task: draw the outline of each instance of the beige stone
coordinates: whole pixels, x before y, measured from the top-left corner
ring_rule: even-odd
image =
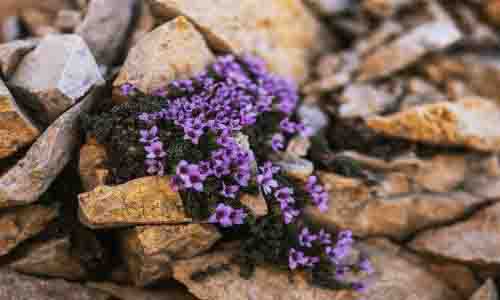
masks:
[[[240,198],[240,202],[248,208],[256,217],[260,217],[264,216],[268,214],[268,207],[265,199],[261,193],[259,191],[259,194],[257,195],[250,194],[246,193],[241,196]]]
[[[98,186],[93,191],[85,193],[79,195],[79,218],[82,223],[91,228],[99,228],[120,227],[132,225],[174,224],[185,223],[191,221],[184,209],[182,200],[179,194],[171,188],[169,177],[145,177],[130,181],[124,184],[115,186]]]
[[[306,79],[308,72],[308,61],[322,43],[319,24],[299,0],[275,0],[271,1],[259,0],[220,0],[216,2],[191,0],[151,0],[154,13],[159,16],[169,18],[182,15],[193,21],[203,33],[212,47],[220,51],[238,53],[254,53],[265,59],[272,71],[300,82]]]
[[[135,284],[142,287],[159,279],[166,278],[171,275],[171,265],[173,260],[193,257],[209,249],[221,236],[213,225],[188,224],[190,225],[141,226],[125,231],[120,234],[121,245],[122,251],[130,273]]]
[[[119,285],[109,282],[88,282],[86,286],[106,293],[121,300],[198,300],[186,291],[183,287],[175,286],[165,288],[162,282],[162,288],[149,289],[139,288],[129,286]]]
[[[416,251],[431,254],[438,257],[442,257],[473,266],[479,266],[497,270],[500,266],[500,241],[498,233],[500,229],[500,203],[495,204],[483,209],[464,221],[448,226],[428,230],[419,234],[408,245]]]
[[[20,208],[7,212],[2,213],[0,216],[0,255],[6,255],[18,245],[22,242],[38,234],[46,228],[50,222],[58,216],[58,208],[53,206],[51,207],[47,207],[39,205],[33,205]]]
[[[5,158],[15,153],[21,149],[31,144],[40,134],[40,130],[38,127],[17,104],[15,99],[0,78],[0,159]]]
[[[56,239],[45,242],[36,242],[29,245],[24,255],[9,264],[9,267],[19,272],[30,275],[62,278],[70,280],[78,280],[85,279],[88,274],[86,270],[78,258],[72,255],[72,247],[69,236]]]
[[[28,40],[18,40],[3,44],[0,45],[0,70],[3,77],[7,80],[11,77],[24,56],[31,51],[38,45],[39,41],[35,39],[30,39]]]
[[[109,170],[104,166],[107,159],[107,155],[105,147],[101,145],[93,138],[88,138],[86,144],[81,147],[79,159],[79,172],[84,191],[88,192],[93,190],[96,186],[105,185]]]
[[[149,33],[135,46],[130,51],[123,67],[113,85],[117,88],[126,83],[130,83],[135,85],[140,90],[147,93],[151,93],[157,89],[165,86],[171,81],[175,79],[188,78],[202,71],[207,65],[213,61],[214,57],[208,48],[202,36],[190,22],[185,17],[179,17],[171,21],[158,27],[153,31]]]
[[[374,130],[388,136],[404,138],[409,140],[433,144],[449,146],[462,146],[483,151],[500,151],[500,129],[497,125],[500,121],[500,108],[490,101],[484,99],[470,97],[455,103],[447,102],[442,102],[420,106],[387,116],[367,119],[367,125]]]
[[[80,117],[81,113],[88,112],[96,101],[100,96],[101,89],[95,89],[82,100],[82,101],[59,117],[36,141],[27,152],[24,158],[19,161],[10,169],[0,177],[0,207],[7,207],[25,205],[37,201],[40,196],[47,190],[69,161],[71,160],[73,152],[77,149],[79,141]]]
[[[104,82],[94,58],[92,54],[82,38],[77,35],[50,35],[41,40],[39,46],[33,51],[26,55],[9,81],[13,94],[23,100],[24,104],[37,112],[37,117],[44,122],[52,122],[60,115],[75,104],[95,86]]]
[[[82,19],[82,15],[80,11],[76,10],[65,9],[58,12],[58,14],[54,24],[55,27],[64,32],[73,32],[76,27],[81,23]]]
[[[470,299],[471,300],[498,300],[498,292],[495,284],[493,280],[492,279],[488,279],[485,283]]]
[[[485,0],[487,1],[483,1],[483,6],[485,14],[486,14],[491,22],[498,26],[500,26],[500,1],[496,0]]]
[[[376,115],[382,112],[395,104],[398,99],[392,94],[388,93],[376,86],[365,83],[358,84],[356,83],[346,87],[338,99],[341,103],[338,109],[339,116],[342,118],[365,117]]]

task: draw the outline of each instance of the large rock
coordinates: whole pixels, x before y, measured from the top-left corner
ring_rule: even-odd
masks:
[[[93,138],[88,138],[86,144],[81,147],[79,159],[79,172],[84,191],[92,191],[95,187],[106,184],[106,179],[110,171],[104,166],[107,159],[107,155],[105,147],[101,145]]]
[[[120,234],[121,246],[130,273],[135,284],[139,286],[143,286],[171,275],[171,265],[173,260],[193,257],[211,248],[214,243],[222,237],[215,228],[211,225],[188,224],[190,225],[162,226],[141,226],[125,231]]]
[[[184,209],[182,200],[179,194],[171,188],[169,177],[145,177],[130,181],[124,184],[115,186],[98,186],[93,191],[85,193],[79,195],[79,213],[80,221],[87,226],[93,228],[120,227],[133,225],[174,224],[185,223],[191,221]]]
[[[51,122],[69,108],[75,104],[96,85],[104,82],[93,55],[83,39],[77,35],[49,35],[41,41],[39,46],[24,58],[9,82],[13,89],[14,94],[22,98],[26,105],[38,113],[42,121]]]
[[[94,0],[89,3],[87,14],[83,22],[74,32],[81,36],[87,43],[99,64],[110,65],[117,59],[123,49],[133,18],[134,10],[139,2],[135,0]]]
[[[442,102],[420,106],[387,116],[367,119],[367,125],[376,131],[388,136],[398,137],[420,142],[449,146],[462,146],[482,151],[500,151],[500,128],[496,125],[500,123],[500,108],[494,103],[484,99],[471,97],[457,102]]]
[[[492,279],[488,279],[484,285],[478,290],[474,294],[470,299],[471,300],[498,300],[498,292],[495,284]]]
[[[18,40],[3,44],[0,45],[0,68],[1,74],[4,78],[8,80],[13,74],[24,56],[31,51],[38,45],[39,41],[34,39],[27,40]]]
[[[83,279],[87,276],[87,272],[78,258],[72,255],[72,247],[69,236],[44,242],[45,241],[29,244],[25,254],[8,265],[13,269],[24,274],[62,278],[72,280],[78,280]]]
[[[53,123],[31,147],[23,159],[22,159],[13,167],[7,172],[0,177],[0,207],[8,207],[28,204],[36,201],[49,187],[70,160],[80,141],[79,132],[79,117],[82,112],[88,112],[96,100],[100,95],[100,88],[94,90],[88,95],[78,104],[66,112]]]
[[[153,5],[153,12],[157,15],[168,18],[182,15],[193,21],[203,33],[212,47],[220,51],[238,53],[254,53],[265,59],[272,71],[286,77],[290,77],[300,82],[306,79],[308,74],[308,60],[322,42],[319,23],[313,18],[301,1],[297,0],[242,0],[238,1],[228,0],[221,0],[216,3],[209,1],[185,0],[149,0]]]
[[[396,96],[386,92],[372,85],[364,83],[365,84],[353,84],[345,88],[339,99],[341,103],[338,110],[339,116],[343,118],[366,117],[376,115],[395,105],[398,100]]]
[[[22,242],[36,235],[45,229],[50,222],[58,216],[58,208],[53,206],[49,207],[38,205],[34,205],[15,209],[11,211],[5,212],[0,215],[0,255],[5,255]]]
[[[334,173],[320,173],[320,178],[328,191],[331,199],[329,209],[326,213],[322,213],[313,207],[308,207],[305,211],[305,216],[322,225],[332,229],[351,229],[358,236],[387,236],[397,239],[404,239],[416,232],[429,227],[448,223],[463,217],[475,208],[487,202],[488,198],[461,191],[461,185],[477,175],[481,178],[485,178],[487,173],[482,168],[476,169],[472,168],[482,160],[459,155],[438,155],[430,159],[424,160],[416,158],[398,158],[388,162],[352,153],[343,153],[342,156],[348,157],[376,179],[374,183],[368,183],[361,179],[345,177]],[[476,192],[471,187],[470,192]]]
[[[86,284],[87,286],[111,295],[121,300],[197,300],[196,298],[187,292],[184,288],[177,286],[164,288],[163,282],[161,289],[145,289],[115,284],[108,282],[91,282]]]
[[[258,266],[253,276],[248,280],[242,278],[239,273],[239,267],[230,262],[235,252],[229,251],[209,254],[178,262],[174,266],[174,278],[186,285],[191,293],[203,300],[219,300],[223,299],[240,300],[256,299],[269,300],[279,299],[310,300],[350,300],[359,299],[358,295],[348,291],[335,291],[310,285],[300,273],[290,273],[270,267]],[[411,300],[415,299],[426,300],[463,299],[452,290],[438,277],[428,271],[424,266],[407,259],[399,247],[384,240],[370,241],[361,247],[370,257],[376,270],[375,278],[363,298],[369,300]],[[289,288],[293,282],[293,288]]]
[[[147,93],[151,93],[157,89],[164,87],[171,81],[175,79],[188,78],[200,72],[210,63],[214,60],[214,56],[207,46],[202,36],[190,22],[185,17],[179,17],[157,28],[153,31],[149,33],[135,46],[130,51],[123,67],[114,83],[114,87],[119,87],[126,83],[130,83],[136,86],[140,90]]]
[[[446,49],[458,41],[462,36],[460,31],[452,21],[437,20],[431,22],[425,23],[418,26],[389,44],[378,48],[375,52],[364,59],[361,65],[358,80],[369,80],[384,77],[401,70],[417,62],[420,58],[429,53]]]
[[[112,300],[109,295],[91,288],[88,288],[76,283],[71,283],[61,279],[47,280],[20,274],[4,268],[0,270],[0,299],[5,300],[92,300]]]
[[[15,100],[1,79],[0,80],[0,159],[7,157],[15,153],[19,150],[29,145],[40,135],[40,131],[38,127],[17,104]]]
[[[416,251],[431,254],[438,257],[442,257],[463,263],[471,266],[482,267],[489,269],[500,270],[500,203],[497,203],[481,210],[465,221],[452,225],[425,231],[417,235],[411,242],[409,246]]]

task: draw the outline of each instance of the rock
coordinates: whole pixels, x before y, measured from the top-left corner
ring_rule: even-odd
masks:
[[[108,295],[91,288],[88,288],[76,283],[71,283],[61,279],[48,280],[19,274],[13,271],[4,268],[0,270],[0,299],[5,300],[92,300],[112,300]]]
[[[376,174],[376,177],[382,177],[376,185],[369,185],[358,179],[345,177],[331,173],[321,173],[320,178],[329,192],[330,198],[330,207],[326,213],[321,213],[314,207],[308,207],[305,211],[305,217],[331,229],[351,229],[357,236],[387,236],[395,239],[402,240],[420,230],[459,219],[464,216],[474,208],[488,201],[470,194],[453,190],[461,181],[460,173],[455,176],[444,173],[440,184],[431,180],[439,175],[440,166],[431,167],[432,160],[427,167],[423,166],[416,170],[410,170],[405,174],[402,170]],[[426,186],[430,188],[440,192],[429,192]],[[453,166],[449,170],[455,170],[458,168]],[[414,177],[415,183],[411,182]]]
[[[45,122],[51,122],[76,103],[95,86],[104,82],[92,54],[82,38],[76,35],[49,35],[41,41],[39,46],[24,58],[9,82],[13,89],[14,94],[25,101],[28,106],[41,115],[40,119]]]
[[[306,137],[303,137],[299,135],[300,136],[295,136],[291,138],[289,142],[285,152],[290,154],[294,156],[301,157],[301,158],[307,156],[308,152],[311,147],[311,142],[310,138]]]
[[[341,103],[339,107],[339,116],[343,118],[364,117],[372,116],[382,112],[394,105],[398,99],[393,95],[382,90],[381,89],[369,84],[357,84],[355,83],[345,88],[339,99]]]
[[[98,186],[93,191],[85,193],[79,195],[79,217],[81,222],[85,225],[91,228],[107,228],[128,226],[133,225],[176,224],[188,222],[192,220],[186,215],[180,195],[171,189],[170,185],[170,181],[168,177],[145,177],[130,181],[122,185],[110,186]]]
[[[356,1],[350,0],[340,0],[336,1],[326,0],[306,0],[306,3],[309,3],[316,10],[323,15],[333,15],[348,11],[356,8]]]
[[[95,57],[98,64],[111,65],[118,57],[123,49],[126,38],[132,23],[134,11],[138,3],[136,0],[92,0],[89,5],[87,14],[83,22],[74,32],[79,35],[85,40]]]
[[[289,176],[306,182],[308,177],[311,176],[314,171],[314,166],[312,162],[306,159],[302,158],[286,153],[284,153],[279,161],[276,162],[276,165],[280,166],[282,171]]]
[[[311,131],[311,137],[317,134],[325,128],[327,128],[329,124],[329,117],[319,106],[315,105],[302,104],[298,109],[298,115],[301,120]]]
[[[45,242],[38,242],[29,244],[25,254],[8,265],[9,267],[19,272],[30,275],[62,278],[70,280],[78,280],[85,279],[87,275],[87,271],[78,259],[72,255],[72,246],[69,237],[65,237]]]
[[[498,300],[498,292],[495,284],[492,279],[488,279],[484,285],[469,299],[472,300]]]
[[[150,5],[145,1],[141,1],[141,5],[138,7],[139,11],[138,16],[133,29],[129,37],[126,48],[127,48],[127,53],[145,36],[154,29],[155,25],[155,19],[151,11]]]
[[[261,217],[267,215],[269,210],[265,199],[261,193],[258,194],[260,195],[256,195],[245,193],[240,197],[240,202],[244,205],[257,217]]]
[[[79,159],[79,172],[84,191],[88,192],[93,190],[96,187],[100,185],[105,185],[109,170],[104,166],[107,159],[107,155],[105,147],[97,143],[95,139],[91,138],[87,139],[87,143],[81,147]]]
[[[2,20],[0,26],[0,41],[7,42],[9,42],[20,39],[22,35],[22,27],[20,19],[18,16],[10,16]]]
[[[224,299],[239,300],[256,299],[269,300],[273,299],[316,300],[349,300],[360,299],[353,292],[345,291],[335,291],[310,285],[300,273],[291,273],[270,267],[258,266],[253,276],[248,280],[241,277],[239,273],[239,266],[232,264],[231,259],[235,252],[228,250],[204,255],[187,260],[176,262],[174,266],[174,278],[186,285],[191,293],[202,300],[217,300]],[[416,264],[406,258],[401,254],[404,250],[385,240],[375,241],[363,245],[363,250],[367,252],[377,270],[373,283],[368,289],[364,298],[370,300],[402,300],[419,299],[426,300],[461,299],[461,297],[452,290],[436,276],[428,271],[423,265]],[[294,288],[289,288],[292,283]],[[210,270],[209,274],[205,273]]]
[[[22,242],[38,234],[46,228],[50,222],[58,216],[58,208],[54,206],[49,207],[38,205],[33,205],[14,209],[0,214],[0,255],[6,255],[13,249]]]
[[[182,287],[176,286],[165,288],[162,282],[162,289],[144,289],[127,286],[123,286],[108,282],[90,282],[85,285],[89,287],[101,291],[121,300],[198,300],[190,294]]]
[[[54,15],[48,12],[35,7],[28,7],[21,9],[20,15],[24,26],[31,35],[37,37],[44,37],[50,34],[58,34],[59,32],[53,25]]]
[[[303,276],[296,274],[289,273],[276,268],[259,266],[255,269],[255,274],[248,280],[241,277],[239,273],[240,269],[238,265],[232,264],[231,259],[235,253],[232,251],[219,251],[190,259],[176,262],[173,268],[174,272],[173,275],[176,280],[186,285],[189,291],[198,298],[202,300],[217,300],[226,299],[237,300],[260,299],[264,300],[279,299],[310,300],[326,300],[355,299],[338,297],[338,292],[309,285]],[[203,276],[208,270],[211,270],[209,274]],[[289,288],[292,281],[293,283],[293,288]]]
[[[403,30],[403,26],[399,23],[395,22],[389,18],[381,24],[374,32],[370,34],[367,38],[358,40],[355,45],[356,52],[363,56],[368,54],[377,48],[383,45],[389,41],[389,40],[394,38],[401,34]]]
[[[5,158],[17,152],[21,149],[31,144],[40,134],[40,130],[36,124],[31,120],[17,104],[15,100],[1,79],[0,80],[0,159]]]
[[[36,201],[49,187],[66,165],[71,159],[73,153],[77,148],[80,140],[79,135],[79,117],[82,112],[88,112],[96,100],[100,95],[100,89],[94,89],[91,93],[86,96],[81,102],[66,112],[53,123],[31,147],[24,158],[17,162],[17,164],[0,177],[0,207],[7,207],[25,205]]]
[[[307,79],[308,69],[308,61],[317,51],[323,42],[321,37],[319,24],[299,0],[288,1],[242,0],[236,2],[229,0],[218,1],[216,5],[212,2],[192,0],[150,0],[155,15],[165,18],[184,16],[193,21],[205,36],[210,46],[218,51],[238,53],[253,53],[263,58],[268,64],[271,71],[286,77],[290,77],[299,83]]]
[[[491,22],[497,26],[500,26],[500,2],[497,0],[488,0],[482,2],[485,14],[488,18],[490,22]]]
[[[369,12],[374,15],[379,17],[386,18],[393,16],[402,9],[406,7],[414,4],[414,1],[410,0],[363,0],[362,3],[362,7]]]
[[[449,102],[442,102],[420,106],[384,117],[375,117],[367,120],[368,127],[387,136],[398,137],[420,142],[449,146],[462,146],[481,151],[500,151],[500,129],[497,125],[500,121],[500,109],[493,103],[484,99],[471,97],[453,103]]]
[[[417,77],[413,77],[407,81],[407,93],[401,101],[400,110],[405,110],[419,105],[435,103],[448,100],[448,97],[445,95],[436,87],[429,82]]]
[[[58,12],[58,13],[54,26],[58,29],[64,32],[73,32],[76,27],[82,22],[82,15],[80,11],[76,10],[62,10]]]
[[[376,272],[372,281],[373,285],[368,287],[366,294],[366,299],[371,300],[398,300],[429,299],[441,300],[448,299],[463,299],[454,288],[449,287],[447,283],[441,278],[442,274],[435,274],[429,271],[426,262],[414,257],[414,255],[386,239],[371,239],[363,243],[358,247],[369,256]]]
[[[184,259],[193,257],[211,248],[214,243],[222,237],[213,225],[190,224],[188,225],[164,226],[139,226],[120,233],[121,247],[130,273],[135,284],[139,286],[143,286],[151,283],[159,279],[166,278],[171,275],[171,267],[172,261],[179,259]]]
[[[417,61],[423,56],[429,53],[442,50],[451,46],[461,38],[461,32],[451,21],[435,21],[420,25],[387,45],[378,48],[375,52],[364,59],[361,65],[358,80],[365,81],[385,77],[393,73],[403,69],[411,65]]]
[[[500,266],[500,242],[498,232],[500,229],[500,202],[483,209],[464,221],[452,225],[425,231],[417,235],[408,245],[416,251],[426,253],[460,262],[464,264],[486,268],[491,268],[498,270]]]
[[[130,83],[136,86],[140,90],[146,93],[151,93],[157,89],[166,86],[171,80],[182,78],[188,78],[200,72],[210,63],[214,60],[214,56],[208,48],[202,36],[190,22],[185,17],[179,17],[157,28],[153,31],[147,34],[130,52],[118,76],[113,85],[117,88],[126,83]]]
[[[10,79],[19,64],[25,55],[37,47],[39,41],[35,39],[29,39],[27,40],[20,40],[14,41],[0,45],[0,66],[1,76],[6,80]]]

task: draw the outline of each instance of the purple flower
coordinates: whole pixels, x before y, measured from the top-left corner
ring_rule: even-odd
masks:
[[[367,288],[366,284],[362,282],[354,282],[356,283],[352,283],[352,285],[351,285],[354,290],[359,293],[363,293],[366,292]]]
[[[147,123],[151,123],[154,119],[153,116],[147,113],[141,113],[140,115],[139,113],[138,119],[142,121]]]
[[[220,194],[227,198],[233,198],[233,200],[236,196],[236,194],[239,190],[239,186],[237,185],[226,185],[223,181],[222,186],[223,184],[223,188]]]
[[[291,270],[295,270],[298,267],[306,265],[308,261],[307,257],[304,254],[304,253],[293,248],[291,248],[289,252],[289,267]]]
[[[153,159],[147,159],[145,162],[148,167],[146,171],[148,174],[153,175],[163,176],[164,174],[164,167],[163,163]]]
[[[303,228],[300,234],[299,235],[299,241],[300,245],[304,247],[311,248],[312,246],[312,242],[318,239],[318,237],[310,232],[308,228]]]
[[[368,274],[369,275],[373,274],[375,271],[371,263],[368,259],[364,258],[360,261],[359,265],[360,269],[360,270]]]
[[[147,153],[146,157],[149,159],[162,158],[166,156],[166,152],[163,149],[163,143],[158,141],[156,142],[154,142],[150,145],[145,147],[145,149]]]
[[[283,149],[284,147],[284,137],[282,134],[278,133],[276,134],[274,134],[271,141],[271,146],[274,151],[279,151]]]
[[[280,204],[281,210],[285,210],[289,205],[295,203],[295,200],[292,195],[293,195],[293,189],[292,189],[288,187],[284,187],[277,190],[274,194],[274,195],[276,199]]]
[[[203,182],[204,180],[202,175],[200,172],[199,166],[195,164],[191,164],[187,167],[188,169],[188,175],[183,177],[184,182],[184,186],[187,188],[192,188],[195,190],[200,192],[203,191]]]
[[[178,191],[184,189],[184,180],[179,176],[175,175],[174,177],[173,175],[170,181],[170,184],[172,188],[174,191]]]
[[[310,192],[311,191],[313,190],[315,185],[316,185],[318,181],[316,176],[309,176],[307,180],[306,186],[306,190]]]
[[[274,178],[273,180],[273,175],[279,171],[279,167],[277,167],[273,166],[271,162],[266,162],[263,166],[259,168],[260,172],[257,176],[257,181],[263,190],[264,193],[267,194],[271,193],[273,189],[277,188],[278,187],[278,183]]]
[[[143,143],[152,143],[158,141],[158,136],[157,138],[158,131],[158,127],[156,126],[154,126],[148,130],[140,130],[140,136],[141,134],[140,142]]]
[[[244,224],[244,220],[247,216],[243,209],[234,209],[230,216],[231,220],[233,224],[238,225]]]
[[[129,83],[124,83],[120,88],[121,92],[124,96],[128,96],[132,94],[135,90],[135,86]]]
[[[287,117],[280,122],[280,127],[283,131],[287,133],[292,134],[296,132],[296,123],[292,121],[290,121]]]
[[[282,211],[282,212],[284,219],[284,223],[287,224],[291,224],[294,220],[296,217],[300,215],[300,211],[289,206],[290,207],[288,207]]]
[[[159,97],[166,97],[167,95],[167,91],[163,88],[159,88],[154,91],[153,90],[153,95]]]
[[[320,262],[320,258],[318,257],[307,257],[307,263],[305,265],[308,267],[313,267],[318,263]]]
[[[189,164],[187,161],[183,160],[179,162],[176,168],[176,175],[182,178],[186,178],[189,174]]]
[[[331,238],[331,234],[328,233],[323,229],[322,228],[318,234],[318,239],[322,245],[328,245],[332,243]]]
[[[209,218],[208,222],[215,224],[219,224],[223,227],[228,227],[232,226],[233,222],[232,221],[231,216],[233,212],[233,208],[222,203],[220,203],[216,208],[215,213]]]

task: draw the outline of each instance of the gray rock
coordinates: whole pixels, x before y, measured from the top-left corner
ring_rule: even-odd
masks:
[[[13,167],[0,177],[0,207],[8,207],[28,204],[36,201],[49,187],[70,160],[80,141],[79,134],[79,117],[82,112],[87,112],[100,96],[100,88],[96,88],[78,104],[66,112],[53,123],[31,147],[23,159],[22,159]]]
[[[97,60],[98,64],[111,65],[117,59],[120,54],[120,50],[122,50],[133,19],[134,11],[139,2],[135,0],[92,0],[89,5],[87,14],[83,22],[74,32],[81,36],[86,42]]]
[[[83,39],[77,35],[49,35],[41,41],[39,46],[24,58],[9,82],[13,88],[13,92],[19,99],[23,99],[30,108],[39,113],[41,121],[52,122],[65,111],[75,104],[96,85],[104,82],[93,56]]]
[[[6,80],[10,79],[13,74],[24,56],[34,49],[39,43],[39,41],[35,39],[30,39],[26,40],[20,40],[14,41],[0,45],[0,68],[1,74]]]

